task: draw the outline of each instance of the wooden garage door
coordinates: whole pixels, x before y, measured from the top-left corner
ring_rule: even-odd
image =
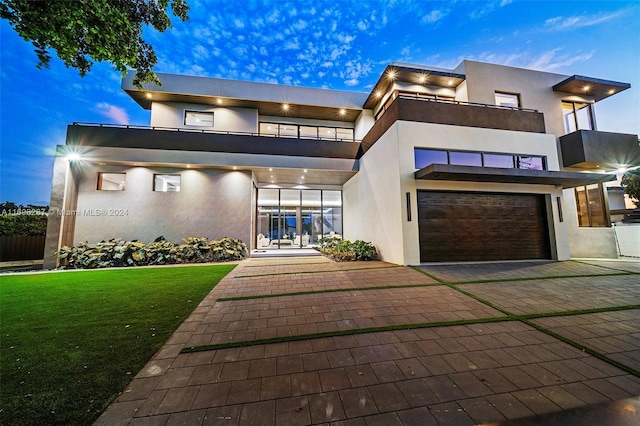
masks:
[[[536,259],[547,259],[551,257],[544,195],[459,192],[440,192],[418,191],[419,235],[421,261],[474,261]]]

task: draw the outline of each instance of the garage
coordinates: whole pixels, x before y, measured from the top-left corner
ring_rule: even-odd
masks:
[[[515,260],[533,259],[551,259],[551,252],[545,195],[535,194],[418,191],[418,209],[420,256],[421,262]]]

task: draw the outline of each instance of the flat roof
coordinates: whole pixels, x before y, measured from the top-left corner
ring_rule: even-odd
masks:
[[[578,95],[583,95],[592,96],[596,102],[604,99],[615,94],[630,88],[632,86],[627,83],[612,81],[577,75],[573,75],[558,83],[553,86],[553,91],[562,92]]]
[[[163,85],[144,84],[142,89],[135,87],[132,82],[135,74],[131,71],[122,81],[122,89],[145,109],[150,109],[152,102],[173,102],[194,103],[221,106],[256,108],[261,115],[298,117],[351,122],[355,121],[361,112],[367,93],[314,88],[204,77],[157,73]],[[287,109],[282,108],[286,103]]]
[[[569,188],[597,183],[602,183],[616,180],[616,175],[612,174],[588,173],[576,172],[497,168],[440,164],[432,164],[415,172],[414,175],[416,180],[438,180],[484,182],[523,184],[551,185]]]
[[[364,103],[364,108],[369,109],[373,109],[379,100],[376,93],[385,93],[391,88],[395,81],[402,81],[425,85],[455,88],[465,80],[465,75],[454,72],[456,71],[432,67],[395,62],[386,67],[384,71],[379,78],[374,87]]]

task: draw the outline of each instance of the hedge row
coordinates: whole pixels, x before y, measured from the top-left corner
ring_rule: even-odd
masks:
[[[198,263],[241,260],[247,256],[248,252],[246,245],[240,240],[227,237],[217,240],[210,241],[203,237],[190,237],[183,240],[183,244],[166,241],[162,236],[150,243],[145,243],[137,241],[124,241],[120,239],[113,239],[93,244],[82,242],[74,247],[63,246],[58,254],[61,267],[67,269],[85,269],[136,266]]]

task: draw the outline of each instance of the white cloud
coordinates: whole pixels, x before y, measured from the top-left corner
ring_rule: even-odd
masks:
[[[105,102],[99,103],[95,106],[98,113],[114,121],[116,124],[127,125],[129,124],[129,118],[127,113],[124,109],[110,104]]]
[[[245,25],[241,20],[237,19],[235,19],[234,22],[234,26],[239,29],[243,29],[245,26]]]
[[[595,25],[609,21],[616,18],[622,14],[622,10],[613,13],[587,16],[589,15],[573,16],[565,17],[559,16],[548,19],[545,22],[545,28],[550,31],[556,31],[567,30]]]
[[[443,12],[439,10],[434,10],[429,13],[423,16],[420,22],[423,24],[432,24],[437,22],[446,16],[448,12]]]

